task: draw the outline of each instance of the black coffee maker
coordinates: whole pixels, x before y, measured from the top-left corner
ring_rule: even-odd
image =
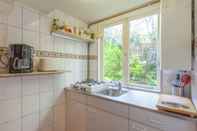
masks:
[[[29,46],[30,45],[20,44],[11,44],[9,47],[9,57],[10,55],[9,62],[9,73],[29,73],[33,72],[33,54],[34,50],[33,47]]]

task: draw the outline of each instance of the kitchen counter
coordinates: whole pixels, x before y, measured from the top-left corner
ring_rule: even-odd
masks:
[[[65,91],[71,91],[77,93],[83,94],[84,95],[96,97],[102,99],[109,100],[114,102],[118,102],[119,103],[144,109],[155,112],[174,117],[187,120],[193,121],[197,121],[197,119],[196,118],[192,118],[187,116],[177,114],[169,112],[158,110],[156,106],[160,95],[159,93],[155,93],[140,91],[129,89],[127,93],[121,96],[117,97],[112,97],[104,95],[98,93],[97,94],[98,90],[95,90],[90,93],[83,92],[76,89],[70,88],[65,88]]]

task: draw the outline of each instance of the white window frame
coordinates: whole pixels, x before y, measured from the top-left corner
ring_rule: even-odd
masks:
[[[124,84],[128,84],[126,85],[131,86],[135,88],[136,87],[140,89],[149,90],[153,90],[157,92],[160,92],[161,88],[160,90],[161,80],[161,68],[159,71],[160,73],[157,73],[160,75],[159,78],[159,82],[158,86],[160,86],[153,89],[148,89],[152,87],[153,86],[140,84],[133,83],[129,83],[129,80],[126,81],[128,82]],[[159,11],[158,11],[156,12],[147,13],[146,15],[142,15],[138,17],[134,18],[132,18],[128,19],[128,23],[129,22],[133,20],[135,20],[146,17],[157,14],[160,18],[160,15]],[[158,54],[160,55],[161,54],[160,47],[161,47],[159,43],[158,47],[159,46],[158,48],[159,52]],[[160,26],[160,19],[158,21],[158,27]],[[159,41],[160,37],[159,35],[158,38],[158,44],[160,40]],[[158,28],[158,32],[160,32],[159,28]],[[129,33],[128,35],[128,40],[129,38]],[[126,43],[124,44],[128,44],[130,43]],[[128,28],[130,29],[129,25]],[[127,56],[128,58],[128,53]],[[161,58],[160,61],[161,63]],[[126,61],[128,62],[128,60]],[[126,63],[128,64],[130,63]]]
[[[110,20],[105,21],[99,24],[102,36],[99,40],[98,46],[98,50],[99,54],[98,55],[98,61],[99,67],[98,71],[99,73],[98,80],[103,80],[104,73],[103,64],[103,41],[104,29],[106,28],[120,24],[124,25],[123,26],[122,42],[123,46],[123,68],[123,78],[122,82],[130,88],[133,88],[139,90],[155,92],[160,92],[161,90],[161,85],[162,81],[161,80],[161,75],[160,78],[159,87],[158,89],[154,89],[144,88],[146,87],[150,87],[147,85],[129,84],[129,70],[128,72],[129,66],[128,56],[129,38],[129,22],[133,20],[139,19],[144,17],[149,16],[156,14],[158,14],[160,17],[160,4],[154,4],[156,5],[149,6],[124,15],[114,18]],[[160,19],[159,22],[160,23]],[[158,25],[160,26],[160,24]],[[161,55],[161,52],[160,53]]]

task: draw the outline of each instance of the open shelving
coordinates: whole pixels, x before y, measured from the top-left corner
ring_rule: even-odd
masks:
[[[61,70],[57,71],[49,71],[39,72],[25,73],[0,73],[0,78],[12,77],[25,76],[30,76],[45,75],[60,74],[62,74],[68,72],[72,72],[70,71],[66,71]]]
[[[96,41],[94,39],[82,38],[82,37],[72,33],[61,31],[58,31],[50,33],[54,36],[63,38],[68,39],[80,41],[87,43],[93,43]]]

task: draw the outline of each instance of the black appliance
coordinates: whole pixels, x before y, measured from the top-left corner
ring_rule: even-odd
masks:
[[[20,44],[13,44],[9,46],[9,57],[10,55],[9,62],[9,73],[29,73],[33,72],[33,54],[34,50],[33,47],[29,46],[30,45]]]

